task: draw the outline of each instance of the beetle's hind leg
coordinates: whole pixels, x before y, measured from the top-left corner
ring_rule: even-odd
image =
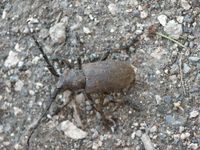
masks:
[[[106,51],[100,59],[100,61],[105,61],[107,59],[111,52],[109,49],[106,49]]]

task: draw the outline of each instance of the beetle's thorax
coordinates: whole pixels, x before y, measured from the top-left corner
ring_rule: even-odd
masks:
[[[70,69],[72,70],[65,70],[63,74],[63,75],[60,76],[57,86],[57,88],[61,88],[63,91],[67,90],[74,91],[82,89],[86,88],[85,87],[85,76],[82,70]]]

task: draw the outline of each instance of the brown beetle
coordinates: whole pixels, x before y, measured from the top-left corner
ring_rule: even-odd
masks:
[[[49,103],[46,109],[35,125],[32,128],[28,137],[27,143],[28,147],[27,149],[29,149],[29,143],[32,135],[39,125],[42,119],[42,118],[46,116],[48,111],[50,108],[52,103],[55,99],[58,94],[67,90],[70,90],[72,93],[76,91],[83,91],[87,98],[92,101],[90,94],[94,93],[107,94],[114,92],[120,91],[126,88],[129,88],[134,84],[135,80],[135,73],[133,67],[129,64],[123,61],[105,60],[107,57],[109,53],[105,53],[107,54],[98,62],[85,64],[81,67],[80,59],[78,59],[79,65],[79,69],[73,69],[71,64],[67,61],[66,61],[68,66],[71,70],[67,70],[61,75],[58,74],[48,59],[41,46],[33,35],[31,35],[31,36],[35,42],[43,56],[48,65],[48,68],[51,73],[58,78],[57,88],[55,90],[51,95],[49,99]],[[101,115],[103,120],[106,120],[102,110],[101,108],[103,104],[104,97],[100,98],[100,102],[98,107],[94,107]],[[69,100],[67,104],[65,106],[69,104],[71,100]]]
[[[61,76],[57,86],[57,88],[60,88],[65,91],[66,90],[74,91],[77,90],[86,90],[84,91],[88,94],[95,93],[100,93],[107,94],[113,92],[119,91],[125,88],[129,87],[134,83],[135,79],[135,74],[132,66],[126,62],[110,60],[105,60],[107,61],[103,61],[92,63],[90,63],[83,65],[81,70],[72,69],[67,72],[66,72]]]

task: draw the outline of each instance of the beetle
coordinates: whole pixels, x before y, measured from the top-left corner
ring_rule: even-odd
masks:
[[[100,61],[92,63],[89,63],[81,65],[81,61],[82,60],[78,59],[79,69],[74,69],[69,61],[66,60],[68,66],[71,70],[64,70],[64,73],[61,75],[58,74],[53,66],[44,52],[42,47],[36,39],[32,33],[31,36],[41,53],[48,66],[49,71],[56,77],[58,77],[58,82],[56,87],[54,91],[49,98],[49,103],[42,115],[38,120],[36,124],[30,129],[30,131],[27,142],[28,148],[30,141],[32,135],[39,125],[43,117],[45,117],[53,102],[58,94],[63,92],[67,90],[71,91],[72,93],[76,91],[82,91],[89,100],[92,101],[90,94],[97,93],[104,94],[108,94],[114,92],[120,91],[124,89],[129,88],[135,83],[135,72],[133,68],[129,63],[122,61],[106,60],[109,54],[109,52],[104,55]],[[103,120],[107,120],[106,119],[101,108],[104,102],[104,97],[100,97],[99,107],[94,107],[101,115]],[[72,101],[70,99],[66,105],[67,105]]]

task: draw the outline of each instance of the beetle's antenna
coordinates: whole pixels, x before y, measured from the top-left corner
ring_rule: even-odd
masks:
[[[47,66],[49,70],[51,73],[52,74],[57,77],[59,77],[59,75],[53,66],[50,62],[47,56],[44,52],[42,47],[39,43],[36,38],[33,34],[30,34],[30,35],[34,41],[41,53],[43,57],[47,64]],[[30,33],[31,33],[31,31],[29,27],[29,22],[27,22],[27,26]]]
[[[29,150],[30,140],[35,131],[38,127],[40,124],[42,120],[47,114],[53,102],[58,94],[60,93],[61,89],[62,88],[56,88],[52,94],[49,98],[49,103],[47,107],[41,116],[37,121],[33,127],[28,130],[31,130],[28,136],[27,143],[27,150]]]

